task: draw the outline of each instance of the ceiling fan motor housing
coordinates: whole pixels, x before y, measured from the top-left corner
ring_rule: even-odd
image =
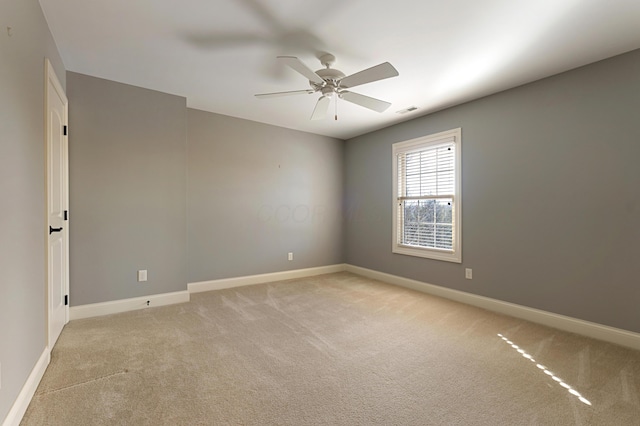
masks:
[[[309,82],[312,88],[317,91],[319,90],[326,96],[331,96],[335,92],[336,92],[339,84],[339,80],[345,77],[345,74],[336,69],[326,68],[325,69],[321,69],[315,72],[326,82],[322,86],[312,81]]]

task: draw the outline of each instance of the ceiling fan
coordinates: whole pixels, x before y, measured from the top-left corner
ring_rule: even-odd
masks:
[[[335,57],[330,54],[324,54],[319,58],[321,63],[326,68],[314,71],[296,57],[290,56],[278,56],[277,59],[308,79],[311,89],[259,94],[254,95],[259,98],[265,98],[303,94],[312,94],[318,92],[323,95],[318,99],[310,120],[317,120],[325,118],[332,98],[339,98],[377,112],[383,112],[389,107],[391,103],[346,90],[357,86],[400,75],[397,71],[388,61],[348,76],[338,70],[330,67],[335,61]],[[337,120],[337,113],[335,119]]]

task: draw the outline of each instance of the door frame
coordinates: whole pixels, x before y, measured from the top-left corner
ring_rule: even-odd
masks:
[[[51,327],[52,320],[51,318],[52,314],[49,308],[51,306],[52,284],[49,272],[49,205],[50,196],[49,175],[49,141],[50,133],[49,108],[50,84],[57,93],[64,101],[64,125],[68,127],[68,100],[65,92],[61,84],[49,59],[45,57],[44,88],[44,140],[45,148],[44,152],[45,174],[45,206],[44,210],[45,220],[44,232],[45,236],[45,291],[46,345],[49,352],[53,349]],[[65,261],[63,266],[65,279],[64,286],[64,294],[69,296],[69,220],[66,220],[63,232],[63,236],[66,240],[65,249]],[[66,188],[63,201],[64,205],[64,210],[69,210],[69,206],[68,151],[68,133],[63,136],[65,141],[64,158],[64,184]],[[69,303],[65,307],[65,325],[69,320]]]

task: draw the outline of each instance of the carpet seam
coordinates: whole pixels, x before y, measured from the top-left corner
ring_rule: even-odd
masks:
[[[40,396],[44,396],[48,395],[80,386],[93,382],[99,381],[119,375],[123,374],[127,374],[129,371],[125,369],[125,370],[113,373],[103,376],[96,378],[90,379],[83,382],[77,383],[60,388],[36,393],[36,397]]]

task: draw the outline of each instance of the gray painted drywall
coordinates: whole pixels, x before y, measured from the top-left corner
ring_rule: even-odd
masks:
[[[343,263],[343,220],[341,215],[343,187],[343,141],[197,110],[188,109],[188,259],[189,281],[194,282]],[[287,261],[287,252],[294,252],[294,261]]]
[[[0,4],[2,27],[0,34],[0,176],[0,199],[2,203],[0,253],[0,357],[2,380],[0,394],[0,421],[5,418],[46,346],[45,295],[45,240],[44,111],[44,58],[49,58],[63,86],[65,85],[65,70],[37,0],[3,0]],[[8,35],[6,26],[12,27],[12,36]]]
[[[169,292],[186,290],[186,99],[180,97],[75,73],[67,72],[69,107],[70,213],[70,305],[74,306]],[[148,269],[148,282],[137,283],[138,269]]]
[[[640,275],[640,126],[638,120],[640,109],[640,50],[629,53],[346,141],[346,207],[349,219],[346,228],[345,250],[347,263],[455,289],[633,331],[640,332],[640,287],[637,280]],[[392,208],[391,144],[397,142],[457,127],[462,127],[463,264],[458,264],[391,254]],[[473,280],[464,280],[464,267],[473,268]]]

